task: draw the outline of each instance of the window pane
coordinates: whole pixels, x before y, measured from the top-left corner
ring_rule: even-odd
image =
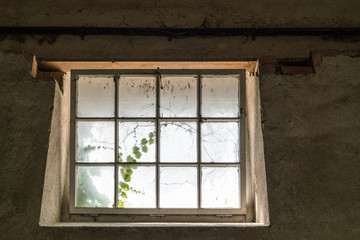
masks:
[[[119,174],[118,197],[118,207],[123,208],[156,208],[156,202],[155,198],[156,194],[155,167],[131,166],[125,166],[119,168]]]
[[[118,161],[123,162],[155,162],[155,126],[154,122],[119,122],[119,144],[118,148],[119,152]]]
[[[201,128],[202,142],[201,140],[202,148],[201,146],[202,152],[201,151],[202,158],[202,162],[239,162],[239,126],[237,122],[209,122],[201,124]]]
[[[197,208],[197,171],[196,167],[160,167],[160,208]]]
[[[114,108],[115,96],[115,87],[114,80],[112,76],[104,77],[96,76],[98,77],[90,77],[80,76],[77,82],[77,117],[114,117],[114,113],[115,107]]]
[[[112,207],[114,202],[114,167],[77,167],[76,184],[76,207]]]
[[[196,132],[196,122],[161,122],[160,155],[160,162],[197,162]]]
[[[114,129],[114,122],[77,122],[77,162],[110,162],[114,161],[114,140],[115,136]]]
[[[238,76],[221,76],[217,75],[209,76],[207,75],[202,77],[202,117],[238,117],[239,108],[238,103],[239,88],[238,84],[239,80]]]
[[[150,75],[146,76],[135,76],[127,76],[125,75],[120,77],[119,82],[119,117],[155,117],[156,93],[156,77]]]
[[[164,76],[161,78],[160,101],[160,117],[196,117],[197,109],[197,76]]]
[[[202,177],[201,182],[202,186],[201,207],[204,208],[240,208],[240,200],[239,167],[202,167]]]

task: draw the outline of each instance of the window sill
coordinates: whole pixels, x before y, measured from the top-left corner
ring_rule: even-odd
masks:
[[[112,228],[113,227],[117,228],[122,227],[267,227],[271,224],[261,223],[204,223],[196,222],[198,223],[175,222],[168,223],[160,222],[148,222],[141,223],[143,222],[135,223],[110,223],[88,222],[56,222],[56,223],[40,225],[42,227],[60,227],[58,228],[67,227],[99,227],[103,228],[104,227],[108,227]]]

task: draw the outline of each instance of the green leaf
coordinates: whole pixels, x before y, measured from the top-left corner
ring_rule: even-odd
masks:
[[[143,145],[147,144],[148,140],[145,138],[144,137],[141,141],[142,146]]]
[[[148,149],[147,146],[144,146],[141,148],[142,152],[147,153]]]
[[[154,137],[154,133],[152,132],[149,133],[149,138],[152,139]]]
[[[132,171],[131,167],[125,167],[125,170],[128,175],[132,175],[133,171]]]
[[[126,193],[125,192],[121,192],[121,197],[124,198],[128,198]]]
[[[150,145],[154,144],[155,140],[154,142],[154,139],[149,139],[149,143]]]
[[[142,155],[141,152],[137,152],[135,155],[136,158],[139,159],[140,159]]]
[[[129,191],[129,185],[123,182],[120,182],[120,187],[125,191]]]
[[[124,168],[122,168],[120,169],[121,175],[124,179],[126,174],[126,173]]]
[[[138,151],[140,150],[139,147],[135,146],[133,148],[133,152],[135,155],[140,152]]]
[[[96,149],[96,147],[95,146],[87,145],[87,146],[83,148],[85,152],[92,151]],[[99,145],[98,147],[100,147]]]
[[[124,202],[120,200],[119,199],[118,206],[120,208],[124,208]]]
[[[124,179],[126,183],[127,182],[130,182],[131,180],[131,176],[129,175],[125,175]]]
[[[137,166],[132,166],[129,168],[136,169],[137,169]]]
[[[127,162],[136,162],[136,158],[135,160],[131,155],[128,155],[126,159],[127,159]]]
[[[118,156],[118,160],[119,162],[123,162],[123,160],[121,156],[122,156],[122,153],[119,153]]]

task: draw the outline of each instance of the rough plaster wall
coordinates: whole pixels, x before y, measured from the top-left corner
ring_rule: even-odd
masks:
[[[360,159],[359,155],[360,147],[360,59],[340,56],[325,58],[317,74],[304,76],[267,75],[261,76],[260,80],[264,113],[264,128],[265,156],[267,169],[270,211],[270,216],[272,227],[269,232],[269,239],[295,239],[360,239],[360,228],[359,224],[360,208]]]
[[[203,37],[173,38],[171,41],[166,37],[120,36],[85,36],[84,40],[81,40],[80,36],[73,36],[63,35],[59,36],[43,35],[29,35],[19,36],[10,35],[0,38],[0,49],[7,52],[14,52],[22,54],[30,59],[34,53],[40,59],[53,60],[135,60],[139,59],[152,60],[157,59],[182,60],[197,59],[195,60],[217,59],[237,59],[258,58],[264,56],[271,55],[280,58],[308,58],[310,51],[320,51],[332,49],[341,51],[360,50],[360,37],[356,37],[344,39],[326,38],[318,36],[311,37],[307,36],[292,37],[288,36],[268,37],[257,37],[255,40],[250,37]]]
[[[0,17],[0,26],[92,26],[115,27],[161,27],[181,28],[186,27],[211,27],[216,28],[223,27],[261,27],[265,28],[274,27],[358,27],[360,23],[358,13],[360,5],[358,0],[316,0],[289,1],[285,0],[256,0],[252,1],[242,0],[211,0],[207,1],[199,0],[121,0],[107,0],[99,4],[95,1],[80,0],[76,1],[58,0],[59,1],[45,0],[22,1],[20,5],[17,1],[0,0],[0,6],[2,13]]]
[[[51,109],[53,102],[55,83],[52,81],[37,79],[33,80],[29,73],[29,68],[30,64],[22,56],[11,54],[3,54],[0,50],[0,150],[0,239],[24,239],[36,236],[38,231],[38,224],[40,205],[45,167],[51,116]]]
[[[32,79],[28,73],[29,63],[21,56],[13,54],[1,54],[0,85],[1,142],[0,229],[0,239],[147,239],[270,239],[359,239],[360,191],[360,163],[359,159],[360,133],[360,58],[354,58],[341,56],[324,58],[322,65],[316,74],[297,76],[267,74],[260,77],[261,94],[264,112],[264,126],[265,156],[267,171],[271,228],[200,228],[102,229],[68,228],[64,229],[42,228],[38,226],[44,173],[51,116],[55,85],[53,81],[37,79]]]

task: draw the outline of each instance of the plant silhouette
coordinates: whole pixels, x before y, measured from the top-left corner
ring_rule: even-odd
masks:
[[[77,207],[108,207],[111,202],[105,194],[100,194],[93,182],[92,177],[100,176],[100,169],[96,167],[89,167],[78,169],[77,186]],[[120,169],[119,179],[121,178],[118,185],[118,194],[119,198],[118,203],[118,208],[124,208],[124,205],[128,196],[128,192],[130,191],[134,193],[141,193],[131,186],[131,178],[137,167],[129,165],[130,166],[122,166]],[[123,158],[119,147],[118,162],[136,163],[143,155],[147,153],[150,146],[155,143],[155,136],[153,132],[150,132],[147,138],[142,138],[139,144],[135,144],[132,148],[132,153],[126,156],[125,161]],[[79,149],[78,154],[79,161],[85,162],[89,162],[89,154],[96,149],[103,148],[105,149],[109,147],[88,145]]]

